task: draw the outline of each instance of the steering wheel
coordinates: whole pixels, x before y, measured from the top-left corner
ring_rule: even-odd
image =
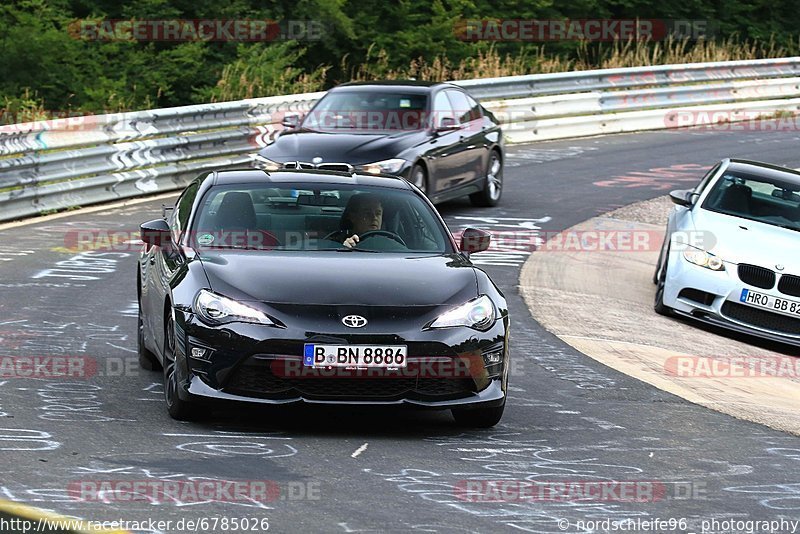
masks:
[[[399,235],[394,232],[387,230],[374,230],[363,233],[359,237],[361,242],[362,241],[371,237],[382,236],[389,238],[397,242],[403,246],[408,248],[405,242]]]

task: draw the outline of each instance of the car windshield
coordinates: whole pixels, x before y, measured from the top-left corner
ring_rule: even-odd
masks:
[[[800,230],[800,180],[791,177],[784,179],[776,179],[741,173],[728,172],[718,179],[703,204],[704,209],[795,230]]]
[[[392,253],[450,253],[452,248],[448,231],[427,203],[411,191],[367,186],[297,184],[246,184],[213,186],[202,198],[189,238],[190,245],[201,250],[224,249],[324,251]],[[356,247],[347,247],[345,241],[355,235],[360,236]]]
[[[303,120],[302,127],[314,130],[330,130],[409,131],[424,129],[426,125],[427,95],[423,94],[386,92],[370,90],[347,90],[328,93]]]

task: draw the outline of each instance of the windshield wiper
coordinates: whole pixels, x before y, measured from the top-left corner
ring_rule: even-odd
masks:
[[[779,224],[778,226],[782,228],[789,229],[791,230],[800,232],[800,227],[791,225],[783,224]]]

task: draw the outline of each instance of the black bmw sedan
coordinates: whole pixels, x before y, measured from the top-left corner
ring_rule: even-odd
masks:
[[[504,150],[501,128],[495,117],[459,87],[452,84],[409,81],[347,83],[330,90],[300,122],[297,116],[287,117],[284,122],[287,129],[270,145],[261,150],[255,159],[257,167],[267,170],[286,168],[311,168],[335,170],[346,164],[366,173],[399,175],[413,183],[435,203],[467,195],[475,206],[495,206],[502,195]]]
[[[508,314],[505,298],[486,273],[471,264],[469,254],[487,249],[490,236],[479,229],[466,229],[458,245],[430,201],[406,181],[395,176],[313,170],[279,171],[237,170],[209,173],[198,178],[181,194],[169,219],[158,219],[141,225],[144,247],[138,262],[139,360],[145,369],[163,369],[166,402],[170,415],[180,420],[195,417],[202,402],[223,400],[265,403],[403,404],[450,410],[458,422],[473,426],[492,426],[500,420],[504,409],[509,365]]]

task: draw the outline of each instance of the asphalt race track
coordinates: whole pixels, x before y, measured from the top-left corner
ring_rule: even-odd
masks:
[[[490,431],[465,431],[454,424],[449,413],[386,409],[311,407],[216,411],[203,423],[179,423],[168,418],[162,398],[161,374],[139,370],[136,361],[136,247],[78,253],[68,250],[78,231],[103,230],[136,233],[140,222],[160,217],[160,201],[83,214],[0,230],[0,356],[67,356],[84,358],[86,376],[55,379],[0,378],[0,497],[69,515],[100,520],[173,520],[170,528],[139,528],[139,532],[186,532],[175,525],[182,519],[221,518],[267,519],[272,532],[601,532],[610,530],[589,521],[639,521],[632,532],[700,532],[711,520],[800,520],[800,439],[696,406],[598,364],[546,332],[532,319],[517,290],[520,267],[530,252],[525,237],[562,229],[615,208],[695,184],[705,168],[726,156],[747,157],[800,168],[800,137],[794,132],[722,132],[674,131],[565,141],[509,147],[503,202],[495,209],[474,209],[465,201],[439,206],[453,231],[473,225],[519,237],[521,245],[474,256],[506,293],[512,309],[512,390],[503,422]],[[272,481],[279,490],[263,501],[231,498],[140,499],[121,503],[112,493],[85,501],[80,494],[81,483],[156,481]],[[591,500],[500,496],[491,503],[470,497],[462,491],[472,483],[535,481],[578,483],[608,481],[648,481],[658,489],[653,497],[638,503],[618,494]],[[705,532],[739,532],[720,523]],[[199,531],[226,532],[220,524]]]

